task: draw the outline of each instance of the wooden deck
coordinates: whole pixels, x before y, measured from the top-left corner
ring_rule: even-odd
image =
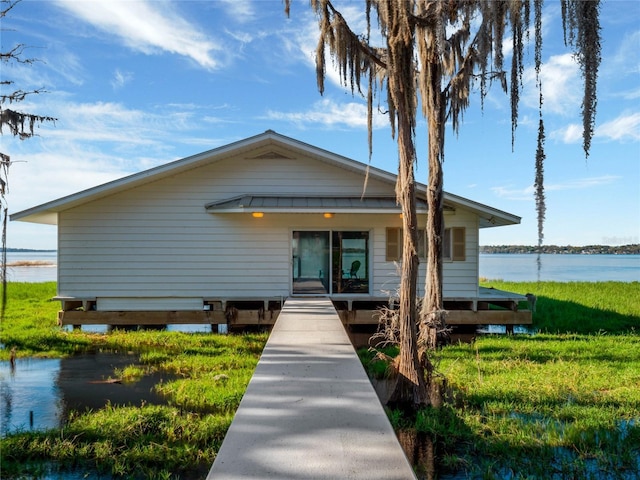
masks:
[[[256,369],[208,476],[207,480],[258,479],[285,479],[346,480],[355,479],[406,480],[415,479],[415,475],[398,441],[385,412],[360,362],[332,303],[326,298],[296,299],[286,301],[269,338]]]
[[[226,325],[232,329],[240,329],[248,327],[262,327],[271,328],[276,322],[284,302],[283,298],[212,297],[203,299],[203,309],[182,311],[99,311],[95,309],[96,298],[73,298],[57,297],[63,307],[58,316],[59,325],[107,325],[120,326],[143,325],[195,324]],[[448,325],[454,326],[515,325],[532,325],[532,310],[528,305],[527,296],[490,288],[480,287],[478,297],[449,297],[444,299]],[[374,326],[378,324],[379,307],[390,305],[389,298],[357,295],[349,296],[337,295],[330,298],[333,302],[344,325],[348,327]]]

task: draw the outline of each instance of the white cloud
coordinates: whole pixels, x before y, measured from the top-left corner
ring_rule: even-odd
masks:
[[[554,139],[558,139],[567,144],[572,144],[577,143],[582,141],[583,131],[583,126],[580,124],[570,124],[564,128],[551,132],[550,137]]]
[[[248,0],[218,0],[219,5],[224,9],[229,16],[239,23],[244,23],[253,20],[255,16],[255,10],[253,4]]]
[[[36,179],[31,189],[25,185],[22,198],[28,200],[31,206],[37,202],[36,195],[45,192],[54,198],[109,179],[116,178],[124,174],[145,169],[176,158],[180,144],[189,145],[198,132],[207,131],[194,113],[195,109],[188,106],[168,105],[153,111],[129,109],[120,104],[107,102],[83,103],[69,102],[57,95],[49,95],[45,105],[47,113],[59,118],[55,125],[47,124],[38,127],[42,136],[23,142],[8,136],[2,149],[18,164],[35,165],[34,170],[24,170],[26,178],[44,176],[43,183],[49,178],[50,185],[39,189]],[[16,167],[11,174],[12,191],[19,189],[13,175],[24,167]],[[166,143],[167,134],[174,135],[174,142]],[[25,110],[32,111],[32,105],[24,104]],[[59,181],[55,179],[57,174],[64,176]],[[16,205],[10,206],[15,212]]]
[[[590,188],[613,183],[621,178],[619,176],[611,175],[604,175],[597,177],[591,177],[575,179],[570,179],[563,182],[545,185],[545,191],[560,191],[582,189]]]
[[[608,185],[615,182],[622,177],[611,175],[604,175],[597,177],[592,177],[573,179],[569,179],[563,182],[555,183],[546,183],[544,187],[546,192],[556,191],[579,190],[596,187],[603,185]],[[508,185],[506,186],[498,186],[490,188],[496,196],[510,200],[519,201],[526,201],[533,200],[535,190],[533,185],[528,186],[523,188],[519,188]]]
[[[490,188],[496,196],[510,200],[519,201],[528,201],[533,199],[534,190],[533,186],[529,186],[524,188],[517,188],[510,186],[498,186]]]
[[[543,111],[565,116],[573,116],[578,112],[581,104],[581,89],[575,86],[581,85],[580,68],[570,52],[566,54],[551,56],[541,67],[540,79],[542,83],[543,101]],[[523,79],[525,86],[524,91],[526,95],[522,98],[526,105],[532,108],[538,108],[538,91],[535,85],[535,70],[531,67],[525,71]]]
[[[288,121],[302,125],[310,124],[328,126],[345,126],[351,128],[367,128],[367,109],[364,103],[351,102],[341,104],[329,99],[322,99],[312,105],[311,109],[301,112],[290,112],[268,111],[267,115],[267,119],[273,120]],[[374,110],[373,125],[374,128],[381,128],[388,125],[387,116]]]
[[[283,42],[288,50],[294,55],[304,62],[307,66],[315,71],[316,67],[316,50],[320,36],[318,22],[316,16],[309,13],[304,13],[301,22],[301,27],[292,32],[287,32],[287,36],[283,36]],[[360,6],[350,5],[343,5],[340,11],[352,30],[357,34],[366,33],[366,19],[364,10]],[[342,89],[345,88],[339,73],[338,67],[332,59],[329,51],[329,47],[325,45],[325,83],[330,83]],[[372,20],[372,43],[376,45],[379,35],[375,29],[375,21]],[[366,87],[366,82],[363,82],[363,87]]]
[[[640,141],[640,113],[633,113],[631,114],[624,114],[619,116],[613,120],[605,123],[597,127],[595,133],[595,137],[603,137],[611,140],[620,141],[630,140],[631,141]]]
[[[612,141],[640,141],[640,113],[633,113],[631,114],[622,114],[616,118],[608,122],[596,126],[594,138]],[[583,127],[581,124],[570,124],[565,127],[551,132],[550,138],[556,139],[568,144],[574,144],[582,141]]]
[[[637,75],[640,71],[640,56],[638,52],[638,46],[640,43],[640,30],[636,30],[626,35],[618,45],[618,49],[614,56],[610,57],[609,62],[607,58],[604,59],[604,66],[607,68],[605,73],[610,76],[617,77],[628,75]]]
[[[44,151],[29,154],[25,161],[20,161],[12,165],[10,176],[10,189],[8,200],[11,213],[38,205],[57,198],[116,179],[132,172],[124,165],[122,159],[108,155],[75,148],[67,152],[54,152]]]
[[[111,82],[112,88],[117,89],[122,88],[125,84],[129,83],[133,78],[133,74],[130,72],[123,72],[118,69],[115,70],[113,78]]]
[[[49,95],[47,99],[47,111],[60,118],[55,125],[47,124],[41,126],[41,136],[22,142],[12,137],[7,137],[3,149],[13,160],[10,175],[9,208],[12,213],[143,170],[174,159],[176,144],[167,144],[166,139],[168,132],[188,132],[195,135],[200,127],[193,118],[194,109],[186,105],[170,105],[158,111],[149,112],[127,108],[120,104],[107,102],[85,103],[68,102],[56,95]],[[175,140],[187,145],[190,139],[175,135]],[[25,109],[30,109],[33,105],[25,104]]]
[[[55,51],[47,61],[47,67],[55,70],[56,74],[59,75],[74,85],[79,86],[84,84],[86,73],[78,56],[62,48]]]
[[[98,0],[82,2],[71,0],[57,0],[57,4],[80,19],[105,32],[117,35],[126,46],[147,54],[154,54],[164,51],[188,57],[204,68],[212,70],[220,67],[223,62],[223,47],[183,18],[175,11],[171,10],[169,2],[154,2],[147,0],[129,2]],[[213,52],[219,54],[214,57]]]
[[[624,91],[620,92],[621,96],[626,100],[635,100],[639,98],[640,98],[640,87],[635,87],[637,88],[632,88],[629,90]]]
[[[113,142],[120,145],[149,145],[161,139],[162,131],[166,132],[173,128],[179,128],[184,121],[185,112],[177,112],[165,115],[156,115],[139,110],[127,109],[120,104],[108,102],[84,103],[69,102],[55,107],[62,112],[55,128],[47,132],[47,138],[77,142]],[[62,110],[67,110],[65,115]]]

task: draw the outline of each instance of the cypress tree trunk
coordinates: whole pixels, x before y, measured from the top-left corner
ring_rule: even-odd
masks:
[[[399,306],[400,353],[397,365],[398,375],[395,392],[391,397],[392,402],[403,404],[409,407],[414,407],[428,403],[427,390],[424,379],[424,370],[418,356],[417,313],[416,305],[417,289],[418,258],[416,249],[417,241],[417,223],[415,185],[413,169],[413,141],[410,130],[399,126],[399,132],[398,139],[402,154],[400,160],[397,190],[397,196],[402,208],[403,228],[403,244]]]
[[[396,197],[402,208],[403,228],[403,244],[399,306],[400,354],[397,365],[398,375],[395,390],[391,397],[391,401],[412,408],[429,403],[424,377],[424,370],[418,356],[417,311],[416,305],[418,264],[417,243],[417,222],[414,165],[416,158],[414,141],[416,109],[413,63],[414,48],[413,34],[409,22],[411,2],[405,0],[402,7],[390,12],[391,17],[389,23],[388,46],[390,57],[389,61],[395,67],[389,69],[389,90],[397,121],[397,128],[399,163],[399,174],[396,186]]]
[[[428,210],[426,230],[427,240],[427,270],[425,284],[425,295],[422,303],[420,336],[421,356],[424,356],[429,378],[432,370],[426,351],[435,349],[438,342],[438,333],[445,332],[445,314],[443,301],[442,264],[442,257],[444,233],[443,202],[443,171],[442,167],[444,135],[445,104],[441,90],[441,80],[442,76],[441,67],[436,53],[432,49],[429,53],[430,62],[426,63],[424,67],[424,85],[428,94],[423,96],[425,116],[428,121],[428,184],[426,193]]]

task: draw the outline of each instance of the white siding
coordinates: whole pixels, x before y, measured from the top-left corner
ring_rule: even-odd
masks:
[[[465,238],[466,260],[462,262],[445,261],[443,265],[443,294],[444,298],[463,297],[476,297],[478,292],[478,223],[476,215],[459,209],[453,214],[445,216],[445,228],[456,227],[465,227]],[[395,294],[399,285],[399,270],[400,266],[393,262],[386,262],[385,242],[386,238],[386,227],[401,227],[401,219],[394,215],[386,219],[387,223],[376,229],[374,237],[373,254],[375,273],[375,279],[373,293],[377,295],[384,294]],[[421,260],[419,268],[418,289],[418,296],[424,295],[425,287],[426,270],[425,261]],[[426,220],[422,214],[419,218],[419,228],[425,228]]]
[[[309,158],[255,159],[232,157],[59,213],[59,295],[73,297],[97,297],[99,310],[122,309],[202,309],[202,297],[288,297],[291,287],[291,231],[301,229],[370,231],[372,295],[384,295],[385,290],[394,291],[399,281],[394,264],[385,260],[385,228],[401,223],[397,215],[337,215],[329,220],[318,214],[266,214],[264,218],[256,219],[247,214],[206,213],[204,205],[244,194],[361,195],[363,186],[362,175]],[[477,288],[477,222],[474,215],[457,214],[446,218],[447,226],[466,226],[467,261],[445,265],[445,296],[475,295]],[[369,194],[394,195],[394,185],[370,179],[367,188]],[[421,274],[420,289],[425,280]]]
[[[445,215],[445,228],[458,227],[465,227],[465,261],[445,261],[443,265],[443,295],[445,298],[460,297],[475,297],[478,293],[478,256],[479,248],[478,244],[479,240],[478,219],[476,215],[458,209],[454,215]]]

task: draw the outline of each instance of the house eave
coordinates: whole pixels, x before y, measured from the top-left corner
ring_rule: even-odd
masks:
[[[487,228],[520,224],[521,217],[487,205],[453,194],[445,192],[444,196],[446,201],[450,202],[455,205],[473,212],[477,214],[479,219],[479,228]]]
[[[210,213],[221,214],[261,213],[286,214],[322,214],[326,213],[341,214],[401,214],[400,208],[394,209],[354,208],[336,208],[332,209],[322,208],[272,208],[240,207],[234,208],[210,210]],[[427,213],[426,210],[418,210],[417,213]]]
[[[367,197],[353,196],[316,196],[294,195],[243,195],[210,203],[205,206],[206,211],[213,214],[248,213],[268,213],[291,214],[320,213],[377,214],[393,214],[397,215],[401,213],[401,209],[394,197],[384,196],[371,196]],[[425,200],[419,198],[417,202],[417,214],[426,214],[428,210]],[[445,213],[452,213],[456,210],[453,206],[445,205]]]

